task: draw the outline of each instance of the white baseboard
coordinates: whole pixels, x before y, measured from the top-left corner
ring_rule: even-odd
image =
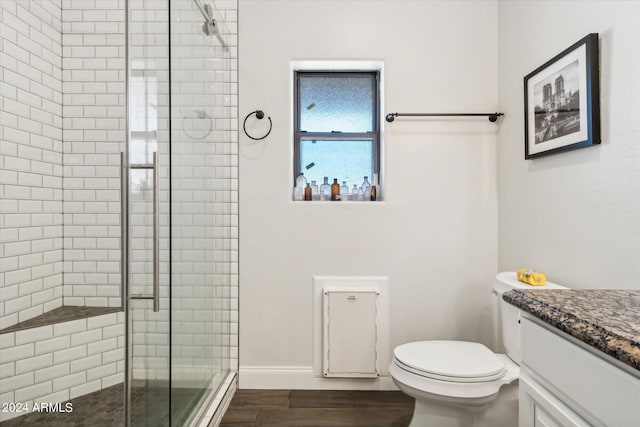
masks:
[[[338,390],[398,390],[390,376],[383,376],[374,379],[334,378],[325,378],[316,376],[313,367],[245,366],[239,368],[239,389],[275,389]]]

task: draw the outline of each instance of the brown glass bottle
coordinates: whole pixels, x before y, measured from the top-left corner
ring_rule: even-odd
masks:
[[[340,186],[338,183],[337,179],[334,178],[334,182],[331,186],[331,200],[334,201],[340,200]]]
[[[312,199],[312,188],[311,188],[309,183],[308,182],[304,190],[304,200],[307,201],[311,201]]]
[[[378,174],[374,172],[373,177],[373,182],[370,188],[370,201],[376,201],[377,199],[378,179]]]

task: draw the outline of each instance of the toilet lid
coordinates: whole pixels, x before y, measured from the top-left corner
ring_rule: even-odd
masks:
[[[504,376],[505,367],[501,360],[490,350],[485,346],[479,343],[460,341],[422,341],[404,344],[395,348],[394,353],[395,359],[408,370],[420,375],[438,379],[463,382],[490,381]]]

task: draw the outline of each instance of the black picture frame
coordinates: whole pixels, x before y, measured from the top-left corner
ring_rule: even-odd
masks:
[[[590,146],[600,143],[599,57],[598,33],[591,33],[586,36],[524,77],[525,139],[525,160]]]

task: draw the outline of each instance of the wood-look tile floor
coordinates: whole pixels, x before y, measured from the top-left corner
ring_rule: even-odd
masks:
[[[410,423],[414,408],[414,400],[400,392],[392,391],[350,391],[282,390],[237,390],[223,419],[220,427],[390,427],[406,427]]]

